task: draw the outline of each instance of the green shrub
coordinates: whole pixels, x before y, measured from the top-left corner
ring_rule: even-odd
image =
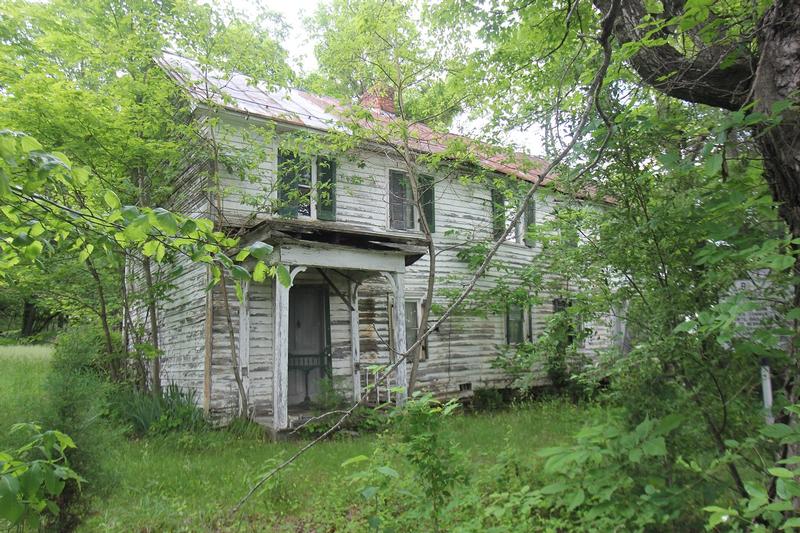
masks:
[[[0,526],[23,528],[27,526],[37,530],[46,511],[54,517],[58,517],[59,509],[55,502],[62,493],[68,481],[80,484],[83,480],[69,465],[66,454],[67,450],[76,448],[74,442],[65,434],[55,430],[44,431],[37,424],[17,424],[12,428],[12,432],[30,432],[30,440],[23,446],[13,451],[0,453]]]
[[[170,384],[162,390],[161,396],[156,395],[130,387],[120,387],[114,395],[111,401],[111,409],[115,418],[128,428],[134,436],[143,436],[149,434],[163,434],[175,431],[197,431],[207,428],[208,424],[204,417],[202,410],[197,407],[195,390],[183,390],[175,384]]]
[[[490,388],[485,389],[478,389],[474,391],[470,404],[473,409],[477,411],[489,411],[501,409],[507,404],[502,392],[498,389]]]
[[[104,335],[100,326],[93,324],[79,324],[64,331],[56,338],[52,364],[55,371],[90,372],[103,376],[107,375],[112,359],[120,356],[116,352],[120,351],[120,340],[118,334],[114,333],[113,338],[116,353],[109,355],[107,352]]]
[[[52,363],[52,369],[47,379],[48,400],[52,407],[53,419],[46,422],[48,426],[57,428],[67,434],[72,435],[77,447],[68,452],[69,463],[86,478],[89,492],[100,493],[115,481],[113,472],[101,468],[101,459],[109,450],[116,448],[124,437],[121,429],[109,420],[109,400],[115,389],[105,378],[103,338],[99,328],[86,325],[81,325],[67,330],[59,336],[55,346]],[[56,528],[62,530],[73,529],[88,509],[87,502],[76,483],[69,482],[58,500],[61,511]]]

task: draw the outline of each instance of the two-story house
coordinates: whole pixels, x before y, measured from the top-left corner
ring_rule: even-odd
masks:
[[[388,363],[417,337],[428,273],[427,249],[403,164],[378,142],[365,142],[352,149],[349,157],[334,159],[324,154],[307,154],[303,159],[279,146],[280,136],[294,132],[321,133],[337,128],[339,102],[297,90],[270,90],[236,73],[222,78],[202,74],[191,60],[166,54],[158,63],[195,99],[195,120],[213,113],[215,128],[226,127],[228,143],[257,143],[262,155],[254,170],[255,179],[223,178],[221,201],[215,200],[205,174],[189,168],[176,183],[172,208],[185,214],[209,217],[241,235],[245,244],[259,240],[274,245],[273,260],[287,266],[293,280],[290,288],[273,279],[245,284],[241,302],[232,287],[227,290],[240,372],[254,416],[280,431],[291,424],[292,414],[309,406],[325,382],[352,399],[376,381],[376,366]],[[239,398],[233,375],[228,323],[220,286],[206,292],[211,278],[206,266],[186,261],[169,294],[160,304],[159,322],[162,356],[162,379],[196,391],[207,412],[235,411]],[[509,377],[492,364],[501,348],[532,338],[561,300],[555,299],[529,309],[510,306],[505,313],[456,314],[429,337],[421,355],[417,387],[444,395],[469,394],[473,389],[509,386]],[[458,254],[473,241],[489,241],[497,231],[497,200],[487,184],[460,179],[445,171],[424,178],[423,204],[437,250],[437,290],[459,288],[472,272]],[[497,258],[508,265],[525,266],[537,252],[521,228],[550,217],[556,198],[545,184],[511,238],[501,246]],[[490,171],[529,181],[535,181],[537,173],[487,156],[478,163]],[[415,149],[422,153],[441,149],[432,130],[418,124]],[[595,324],[586,351],[605,345],[611,337],[611,324]],[[390,121],[393,115],[392,99],[376,97],[368,101],[376,115]],[[503,275],[505,284],[516,283],[506,272],[490,271],[477,285],[486,290]],[[400,365],[391,377],[392,387],[406,383],[407,365]],[[385,386],[374,393],[384,401],[399,393]],[[209,84],[216,89],[213,109],[207,105]],[[264,208],[263,197],[281,204],[277,209]],[[289,184],[289,193],[274,184]],[[269,130],[275,134],[265,137],[258,132]]]

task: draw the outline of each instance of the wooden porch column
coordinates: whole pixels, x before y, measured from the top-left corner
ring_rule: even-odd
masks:
[[[358,293],[359,283],[354,282],[350,282],[350,289],[349,293],[350,299],[350,321],[351,345],[353,377],[353,398],[355,402],[360,398],[361,394],[360,350],[360,331],[359,316]]]
[[[276,277],[274,281],[274,319],[273,342],[274,353],[273,366],[273,430],[278,431],[288,428],[288,345],[289,293],[290,287],[284,287]],[[290,277],[293,282],[296,275],[307,269],[303,266],[296,266],[290,272]]]
[[[393,342],[394,354],[393,361],[397,361],[397,358],[406,351],[405,293],[404,282],[404,274],[400,272],[383,273],[390,282],[394,295],[394,301],[392,314],[393,326]],[[396,370],[397,386],[402,387],[402,391],[397,393],[397,404],[402,405],[405,401],[407,397],[407,388],[408,384],[407,375],[407,361],[405,358],[398,366]]]

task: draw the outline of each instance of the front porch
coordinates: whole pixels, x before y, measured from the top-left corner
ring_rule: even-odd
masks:
[[[238,304],[239,334],[239,364],[248,397],[253,399],[254,419],[276,431],[286,430],[319,411],[319,395],[334,393],[349,400],[359,398],[365,386],[374,384],[379,377],[378,369],[396,363],[395,354],[406,351],[406,327],[405,304],[395,306],[394,302],[405,302],[405,266],[420,256],[421,247],[403,243],[400,249],[373,239],[369,246],[335,245],[310,240],[285,238],[270,239],[275,247],[273,261],[285,265],[290,273],[291,285],[287,288],[276,279],[266,289],[255,284],[244,287],[244,300]],[[405,392],[390,391],[392,387],[405,387],[407,383],[406,363],[402,361],[389,376],[390,385],[372,391],[373,401],[405,401]],[[263,336],[265,328],[269,330],[269,340],[252,343]],[[362,340],[367,351],[365,360],[362,354]],[[266,365],[253,364],[255,358]],[[269,398],[263,394],[271,388]]]

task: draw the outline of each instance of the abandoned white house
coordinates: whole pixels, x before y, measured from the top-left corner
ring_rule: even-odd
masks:
[[[294,155],[279,149],[278,139],[288,131],[325,132],[337,127],[339,102],[297,90],[270,90],[237,74],[209,80],[191,61],[167,54],[158,62],[195,100],[195,119],[212,112],[203,102],[202,88],[210,83],[218,90],[213,111],[219,122],[239,135],[228,136],[228,143],[259,142],[258,128],[269,124],[276,136],[262,141],[263,158],[256,168],[258,179],[243,180],[230,176],[223,179],[224,196],[219,206],[211,196],[207,175],[188,169],[175,184],[171,208],[185,214],[216,219],[228,228],[240,228],[243,242],[264,241],[274,246],[273,258],[289,268],[293,282],[289,289],[274,279],[245,285],[241,303],[230,286],[228,292],[240,372],[254,416],[280,430],[290,426],[293,409],[315,398],[325,377],[343,395],[354,398],[375,378],[370,367],[392,360],[390,345],[399,353],[416,338],[429,267],[425,245],[402,165],[376,143],[364,143],[355,149],[356,156],[333,161],[314,153],[296,186],[303,192],[323,182],[330,187],[325,196],[305,195],[278,214],[251,201],[260,195],[278,195],[273,184],[284,179],[282,164]],[[240,402],[231,363],[227,322],[219,285],[210,291],[207,266],[186,261],[169,294],[158,305],[162,380],[196,391],[206,410],[216,412],[233,411]],[[533,337],[557,304],[553,301],[530,309],[510,308],[508,313],[484,316],[455,315],[429,337],[419,366],[418,388],[442,394],[457,394],[480,388],[507,387],[510,378],[493,364],[501,347]],[[496,230],[491,189],[484,184],[465,182],[442,173],[430,182],[424,202],[437,250],[437,289],[458,287],[472,272],[458,254],[467,244],[465,234],[475,241],[488,241]],[[526,265],[538,250],[525,242],[523,231],[517,231],[499,250],[498,259],[510,265]],[[549,218],[555,199],[545,186],[526,215],[526,224]],[[486,157],[479,163],[492,171],[532,182],[537,175]],[[583,349],[590,352],[609,343],[612,324],[596,323]],[[390,121],[394,113],[390,98],[373,98],[374,113]],[[477,286],[489,288],[503,273],[491,270]],[[392,384],[405,383],[407,370],[400,364]],[[435,150],[435,144],[419,142],[416,150]],[[416,126],[424,138],[426,126]],[[384,398],[393,393],[383,388]]]

